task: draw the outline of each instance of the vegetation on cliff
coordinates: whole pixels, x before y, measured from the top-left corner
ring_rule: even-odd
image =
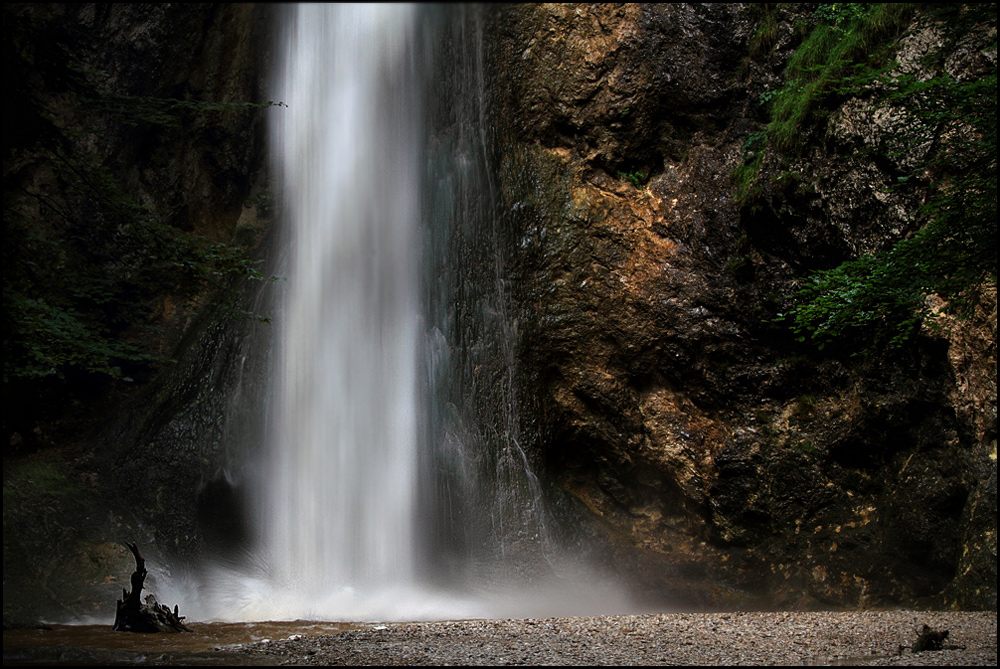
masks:
[[[790,5],[761,9],[728,5],[632,5],[611,7],[519,6],[506,25],[511,123],[500,181],[513,224],[525,236],[517,250],[528,292],[523,348],[537,409],[530,424],[555,484],[589,511],[617,548],[616,564],[653,589],[709,602],[719,581],[776,605],[958,605],[990,608],[995,595],[995,412],[995,314],[991,339],[989,302],[968,322],[948,318],[948,331],[923,328],[903,346],[888,347],[900,325],[883,306],[868,306],[877,322],[842,326],[832,344],[772,319],[797,304],[796,295],[820,271],[862,258],[893,263],[893,274],[917,282],[902,317],[922,307],[926,286],[902,261],[953,280],[973,265],[942,247],[958,237],[951,219],[929,260],[910,250],[941,216],[970,213],[971,206],[938,203],[967,173],[956,150],[966,142],[983,158],[984,203],[989,206],[989,137],[949,132],[950,119],[977,100],[988,128],[992,22],[958,11],[939,15],[929,8]],[[848,275],[854,291],[890,292],[874,269]],[[979,250],[995,254],[985,214]],[[637,183],[624,171],[640,168],[650,177]]]
[[[5,84],[9,102],[4,127],[4,300],[2,313],[4,366],[4,617],[29,620],[43,612],[83,616],[113,609],[115,590],[107,576],[124,572],[122,540],[152,542],[157,531],[166,547],[182,536],[190,546],[199,540],[195,491],[217,450],[197,449],[202,432],[189,420],[178,430],[169,420],[196,406],[218,418],[227,413],[212,402],[224,394],[213,371],[230,363],[220,331],[238,341],[247,329],[268,330],[244,312],[252,308],[239,294],[260,285],[259,264],[271,214],[263,170],[263,109],[273,105],[244,102],[257,99],[270,13],[260,6],[215,4],[95,5],[7,3],[3,9]],[[164,513],[158,516],[143,505],[146,493]],[[156,430],[165,424],[182,448]]]
[[[759,18],[757,34],[743,5],[515,5],[497,11],[497,30],[485,40],[489,63],[503,75],[484,77],[495,109],[481,116],[494,125],[506,265],[495,273],[510,290],[512,306],[490,311],[519,341],[521,412],[508,414],[506,388],[494,384],[483,397],[521,423],[519,448],[542,457],[575,523],[609,541],[613,568],[646,593],[679,594],[702,606],[964,606],[996,609],[996,309],[954,337],[927,331],[904,346],[864,358],[798,356],[770,318],[803,284],[807,293],[785,325],[801,314],[804,340],[858,344],[902,342],[929,290],[961,298],[972,293],[928,284],[924,275],[964,282],[995,260],[995,94],[995,43],[992,75],[951,73],[920,78],[893,70],[890,61],[911,19],[872,31],[869,43],[843,51],[839,39],[876,12],[934,18],[929,9],[835,5],[782,7]],[[245,176],[214,163],[234,133],[218,131],[188,101],[204,99],[183,86],[210,57],[178,65],[178,57],[133,57],[135,77],[150,80],[158,62],[178,73],[163,90],[110,89],[98,69],[76,70],[74,60],[35,46],[58,43],[67,21],[37,27],[57,36],[17,42],[5,7],[5,49],[17,123],[5,123],[5,370],[19,368],[5,388],[31,389],[4,414],[28,440],[35,425],[19,410],[47,405],[38,388],[69,385],[59,375],[105,381],[153,362],[143,336],[207,284],[222,281],[211,244],[232,245],[232,221],[205,235],[176,191],[219,193],[218,183],[236,184],[236,209],[246,206]],[[156,544],[188,550],[212,530],[204,509],[230,532],[241,512],[223,471],[229,443],[245,451],[259,413],[251,398],[240,330],[227,323],[183,348],[169,380],[144,398],[143,414],[118,404],[96,420],[120,413],[131,429],[109,430],[89,443],[95,452],[128,451],[112,474],[49,448],[5,469],[5,615],[17,583],[53,582],[47,574],[84,572],[50,566],[37,558],[55,526],[73,555],[97,574],[119,573],[121,516],[104,513],[105,496],[119,494]],[[54,364],[23,349],[65,339],[80,362]],[[770,114],[786,95],[797,143],[783,140]],[[737,201],[730,171],[748,134],[742,201]],[[747,45],[759,55],[746,77],[732,71]],[[40,66],[85,79],[77,85],[35,76]],[[183,43],[186,33],[175,22],[157,35],[158,43]],[[213,149],[204,163],[175,149],[200,143]],[[977,10],[942,8],[943,21],[969,21]],[[141,179],[153,172],[174,182],[158,192]],[[836,136],[832,129],[848,109],[855,126]],[[806,62],[810,30],[826,35]],[[132,16],[124,43],[150,21]],[[958,27],[936,33],[953,42],[969,33]],[[211,12],[200,5],[169,5],[177,12]],[[976,263],[961,260],[968,248],[979,249]],[[117,525],[92,538],[100,521]],[[42,458],[64,456],[73,468]],[[47,204],[14,186],[49,197]],[[238,62],[228,51],[214,62]],[[204,20],[202,31],[224,33]],[[474,378],[492,378],[487,365]]]
[[[894,39],[909,22],[915,8],[904,4],[820,4],[813,14],[813,23],[785,68],[785,85],[762,95],[761,102],[771,105],[771,121],[748,139],[749,154],[736,173],[742,201],[750,204],[760,193],[761,171],[769,145],[779,156],[792,156],[801,148],[802,128],[827,122],[833,109],[852,98],[865,104],[872,118],[891,119],[891,127],[866,149],[873,161],[903,163],[889,191],[918,192],[924,204],[912,214],[911,234],[883,252],[863,255],[808,276],[789,311],[780,317],[788,321],[801,342],[812,340],[821,349],[834,342],[853,350],[872,350],[883,345],[898,346],[910,340],[931,311],[925,297],[935,294],[950,301],[951,312],[970,314],[981,284],[996,281],[996,108],[997,90],[994,31],[991,59],[984,58],[978,71],[949,72],[945,59],[970,26],[995,22],[995,5],[947,6],[927,11],[925,20],[945,26],[940,46],[921,59],[918,69],[902,67],[893,57]],[[763,14],[757,36],[757,49],[773,29],[773,16]]]
[[[264,278],[242,246],[193,235],[161,220],[151,205],[139,202],[108,161],[106,137],[124,132],[150,144],[163,129],[183,130],[194,115],[247,108],[242,104],[205,103],[122,94],[106,83],[108,73],[86,69],[81,29],[65,24],[47,24],[5,8],[4,13],[5,68],[14,116],[5,133],[4,224],[4,382],[83,372],[122,377],[124,365],[164,360],[141,344],[142,330],[155,326],[150,322],[151,301],[166,294],[185,303],[229,285],[229,277]]]

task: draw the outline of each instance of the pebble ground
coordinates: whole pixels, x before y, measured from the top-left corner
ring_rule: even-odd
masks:
[[[701,614],[657,614],[626,616],[398,623],[377,624],[328,636],[305,636],[261,642],[226,651],[258,656],[252,659],[275,664],[327,665],[702,665],[904,665],[983,666],[997,664],[997,612],[870,611],[866,612],[745,612]],[[924,624],[934,629],[950,631],[944,650],[913,653],[909,650]]]

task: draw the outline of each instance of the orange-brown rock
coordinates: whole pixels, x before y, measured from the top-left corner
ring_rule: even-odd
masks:
[[[967,528],[982,525],[982,507],[996,508],[995,310],[953,330],[950,338],[929,331],[907,350],[867,360],[813,355],[770,320],[803,274],[898,240],[911,201],[879,192],[888,168],[850,150],[874,131],[844,106],[827,126],[810,127],[796,191],[776,177],[758,205],[740,209],[733,178],[765,84],[772,85],[795,43],[793,13],[781,16],[775,48],[765,59],[747,57],[754,24],[746,8],[730,5],[626,5],[521,5],[499,14],[496,65],[504,122],[499,133],[502,198],[520,244],[524,330],[521,359],[534,394],[533,421],[548,476],[586,509],[595,533],[609,539],[621,570],[632,572],[646,588],[712,606],[747,597],[779,606],[933,604],[991,607],[996,590],[980,578],[995,562],[995,519],[984,540],[971,538]],[[977,589],[950,587],[960,565],[976,574]]]

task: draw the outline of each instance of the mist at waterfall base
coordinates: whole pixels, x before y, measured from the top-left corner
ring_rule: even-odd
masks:
[[[399,620],[624,613],[631,607],[620,589],[557,538],[532,456],[518,424],[516,345],[518,329],[504,272],[506,249],[489,156],[490,133],[483,8],[306,4],[283,10],[273,96],[288,106],[271,110],[270,142],[282,237],[275,274],[285,277],[276,290],[275,344],[255,354],[269,357],[266,451],[244,467],[256,520],[254,539],[240,560],[220,560],[189,576],[150,574],[160,602],[179,601],[189,620]]]

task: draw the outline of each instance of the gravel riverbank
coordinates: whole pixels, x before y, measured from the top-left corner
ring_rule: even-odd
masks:
[[[867,612],[747,612],[700,614],[657,614],[626,616],[398,623],[377,624],[332,635],[294,637],[251,644],[235,649],[240,654],[267,656],[269,663],[320,665],[633,665],[693,664],[698,665],[762,664],[997,665],[997,612],[871,611]],[[943,650],[912,653],[909,649],[923,625],[950,631]]]

